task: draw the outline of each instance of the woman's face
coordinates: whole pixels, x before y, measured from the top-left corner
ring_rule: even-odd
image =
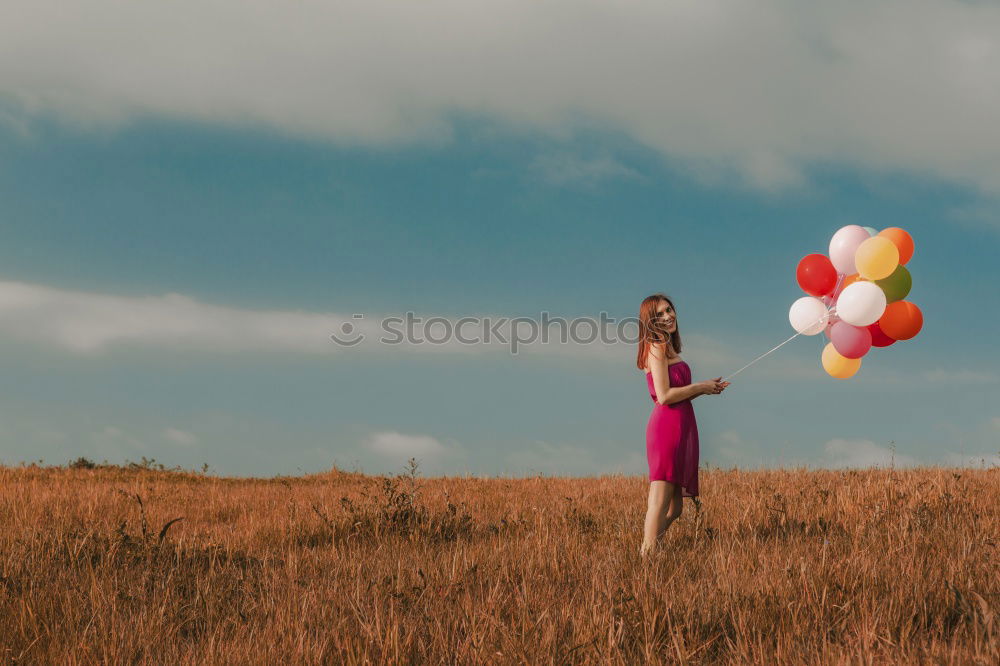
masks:
[[[661,301],[657,307],[656,314],[658,320],[662,321],[666,330],[670,333],[676,332],[676,316],[672,307],[668,301]]]

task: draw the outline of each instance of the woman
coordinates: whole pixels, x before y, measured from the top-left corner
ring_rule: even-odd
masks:
[[[639,319],[639,342],[637,367],[645,372],[650,396],[655,404],[647,424],[646,439],[650,486],[641,555],[646,555],[670,525],[682,514],[682,497],[698,497],[699,433],[691,400],[701,395],[720,394],[731,383],[722,381],[721,377],[692,384],[690,368],[680,357],[681,339],[672,302],[665,294],[658,293],[645,298],[641,305]]]

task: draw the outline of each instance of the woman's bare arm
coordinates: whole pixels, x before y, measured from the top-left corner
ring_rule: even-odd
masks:
[[[669,381],[668,361],[662,343],[651,345],[650,352],[647,358],[647,366],[651,371],[658,404],[665,405],[693,398],[703,393],[703,388],[700,383],[679,387],[671,387]]]

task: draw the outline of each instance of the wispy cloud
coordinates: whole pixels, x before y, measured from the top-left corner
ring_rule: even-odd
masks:
[[[981,384],[985,385],[997,383],[1000,379],[996,373],[987,369],[975,370],[964,368],[934,368],[916,371],[884,367],[875,372],[864,373],[863,381],[870,384],[907,388],[919,387],[934,384],[940,386],[951,386],[973,384]],[[859,371],[859,380],[862,378]]]
[[[989,198],[984,201],[955,207],[949,211],[948,215],[950,219],[967,227],[975,229],[1000,230],[1000,199],[994,198]]]
[[[893,451],[889,447],[881,446],[870,440],[864,439],[856,439],[852,440],[836,438],[825,443],[824,450],[826,457],[820,466],[830,468],[851,468],[888,467],[892,465],[899,467],[915,466],[917,462],[913,457]]]
[[[943,433],[942,440],[950,444],[941,456],[945,465],[979,467],[1000,464],[1000,437],[1000,417],[987,417],[981,420],[968,421],[964,419],[960,422],[942,421],[934,424],[934,429]]]
[[[582,361],[634,364],[634,342],[561,341],[561,337],[571,324],[550,323],[548,338],[532,334],[532,326],[498,314],[470,315],[494,323],[506,318],[505,325],[493,328],[503,337],[493,335],[485,341],[485,323],[462,328],[464,338],[480,340],[475,344],[464,344],[453,336],[443,343],[401,341],[390,345],[382,341],[399,337],[387,334],[381,322],[392,314],[365,313],[362,319],[353,314],[247,309],[205,303],[177,292],[154,296],[129,296],[69,290],[18,282],[0,281],[0,337],[53,346],[72,353],[97,354],[117,348],[136,347],[216,352],[242,352],[255,351],[323,354],[379,352],[384,353],[490,354],[509,353],[515,331],[525,340],[517,345],[517,354],[564,357]],[[685,335],[685,357],[694,365],[734,370],[746,363],[749,357],[710,336],[690,332]],[[772,357],[752,368],[756,377],[817,379],[817,370],[793,359]],[[423,321],[438,320],[415,337],[441,339],[449,326],[454,331],[461,317],[436,317],[431,313],[420,315]],[[340,346],[331,339],[331,333],[348,340],[363,335],[364,340],[353,346]],[[577,328],[579,340],[595,337],[594,329],[584,324]],[[534,326],[541,331],[540,316],[535,318]],[[624,336],[635,335],[633,330],[624,330]],[[393,324],[393,330],[402,330],[399,324]]]
[[[199,441],[196,435],[190,432],[171,427],[164,430],[162,435],[165,440],[174,444],[185,447],[190,447],[196,445]]]
[[[142,346],[156,348],[229,352],[262,351],[328,354],[373,351],[411,353],[442,353],[473,354],[510,352],[513,336],[518,333],[524,341],[517,346],[517,353],[567,355],[583,359],[627,358],[634,351],[629,344],[559,341],[559,328],[553,327],[547,343],[539,336],[531,337],[530,327],[510,322],[496,328],[502,335],[485,339],[487,324],[462,328],[464,339],[478,340],[477,344],[464,344],[454,336],[445,339],[444,333],[450,328],[454,332],[460,318],[439,317],[410,342],[394,333],[403,330],[401,323],[392,323],[392,334],[383,327],[384,314],[366,313],[362,319],[349,314],[247,309],[208,304],[178,293],[137,297],[67,290],[4,280],[0,284],[0,336],[40,344],[48,344],[74,353],[95,354],[115,347]],[[362,339],[356,346],[340,346],[330,338],[335,333],[343,340]],[[499,315],[485,315],[492,323],[504,318]],[[422,315],[423,322],[430,321],[431,315]],[[383,340],[401,340],[392,345]],[[446,341],[434,344],[426,339]]]
[[[1000,466],[1000,453],[990,453],[968,454],[949,452],[943,458],[944,465],[956,467],[987,468]]]
[[[330,332],[350,318],[294,312],[254,311],[210,305],[176,293],[144,297],[121,296],[59,289],[17,282],[0,282],[0,333],[8,337],[49,344],[75,352],[90,353],[119,345],[140,344],[165,347],[183,347],[234,351],[264,349],[310,351],[331,351]]]
[[[371,451],[387,457],[407,457],[437,456],[447,453],[449,448],[436,438],[426,435],[417,435],[405,434],[394,431],[373,432],[365,444]]]
[[[637,180],[642,178],[641,174],[610,156],[584,157],[568,153],[539,155],[530,165],[530,170],[542,180],[553,185],[574,185],[590,188],[606,180],[626,179]]]
[[[999,379],[996,373],[988,371],[973,370],[965,369],[946,369],[938,368],[936,369],[926,370],[921,373],[920,378],[926,382],[953,384],[989,384],[996,383]]]
[[[729,461],[741,461],[746,454],[746,443],[740,433],[734,430],[726,430],[718,434],[718,439],[721,444],[716,446],[719,453],[723,458]]]
[[[382,324],[386,316],[404,316],[368,313],[360,319],[351,314],[273,310],[258,310],[209,304],[175,292],[156,296],[127,296],[70,290],[20,282],[0,281],[0,338],[53,346],[71,353],[95,355],[117,348],[135,347],[223,353],[256,351],[316,354],[360,353],[480,355],[510,353],[515,330],[521,335],[516,353],[536,357],[559,357],[580,361],[632,365],[636,346],[628,341],[613,343],[560,340],[561,331],[568,327],[550,323],[548,339],[532,334],[530,326],[500,315],[475,315],[481,321],[508,320],[498,329],[503,335],[484,340],[486,325],[480,324],[462,329],[466,338],[479,340],[474,344],[464,344],[453,336],[441,343],[402,340],[392,345],[383,341],[399,337],[388,334]],[[699,375],[710,372],[733,373],[758,355],[757,350],[740,350],[713,336],[685,332],[684,356]],[[760,379],[810,381],[829,381],[818,361],[775,352],[733,378],[734,390],[742,381]],[[867,383],[895,385],[996,383],[999,377],[989,370],[931,369],[918,372],[884,369],[864,376]],[[449,326],[453,332],[462,318],[422,314],[423,323],[435,318],[437,322],[422,330],[417,340],[429,337],[439,341]],[[364,335],[364,340],[353,346],[340,346],[330,338],[333,333],[345,340]],[[579,338],[593,337],[589,327],[579,326]],[[541,330],[538,316],[533,326]]]
[[[540,473],[556,476],[586,476],[620,473],[631,474],[640,473],[644,470],[646,463],[644,455],[637,451],[631,451],[615,462],[605,461],[596,448],[580,446],[568,443],[554,443],[538,440],[528,445],[506,453],[505,462],[514,467],[516,473]]]
[[[288,133],[370,145],[450,137],[449,117],[460,111],[503,120],[512,126],[564,136],[575,128],[612,127],[705,173],[734,171],[752,186],[769,189],[796,185],[810,162],[837,163],[877,171],[900,169],[1000,192],[1000,134],[994,131],[1000,100],[994,72],[1000,71],[1000,7],[993,3],[891,0],[874,7],[864,3],[793,4],[782,1],[617,4],[588,0],[394,3],[385,1],[286,4],[252,0],[212,2],[124,3],[113,0],[66,1],[61,3],[19,2],[0,25],[0,93],[27,115],[52,112],[83,126],[113,126],[150,113],[214,122],[273,127]]]
[[[122,428],[114,425],[109,425],[96,432],[91,433],[90,442],[98,456],[110,459],[133,457],[138,454],[147,454],[150,450],[145,441]]]

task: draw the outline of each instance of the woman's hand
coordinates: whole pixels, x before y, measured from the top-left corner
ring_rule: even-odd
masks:
[[[722,381],[721,375],[720,377],[710,380],[699,382],[702,394],[706,395],[711,394],[721,394],[724,389],[730,385],[730,382]]]

